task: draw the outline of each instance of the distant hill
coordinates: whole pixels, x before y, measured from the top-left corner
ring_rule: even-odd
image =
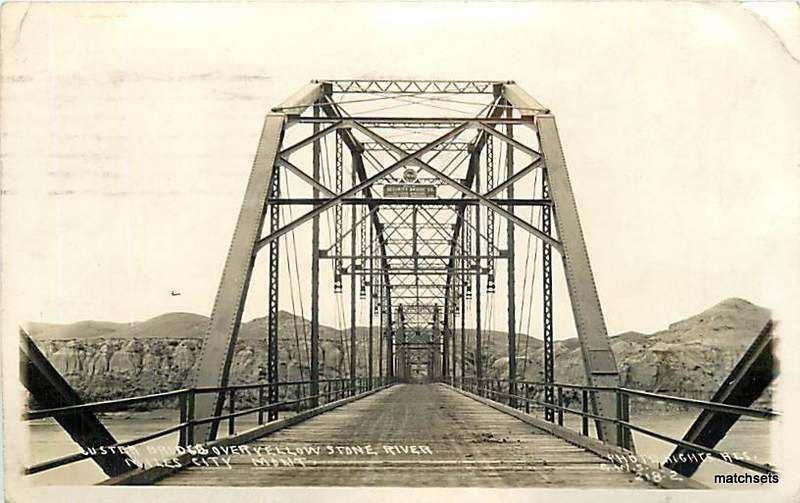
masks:
[[[60,372],[89,399],[102,399],[137,393],[153,393],[185,386],[202,345],[208,323],[208,317],[190,313],[168,313],[142,322],[124,323],[85,321],[62,325],[39,323],[29,324],[29,332]],[[768,310],[741,299],[726,299],[698,314],[669,325],[667,329],[649,334],[628,331],[612,337],[611,341],[624,385],[635,388],[709,399],[771,315]],[[279,318],[280,379],[291,380],[308,376],[308,342],[310,322],[281,310]],[[262,378],[266,357],[266,318],[256,318],[241,325],[232,368],[232,383],[254,382]],[[346,376],[349,360],[349,331],[320,326],[321,367],[324,377]],[[582,355],[578,339],[556,340],[554,347],[556,382],[585,383]],[[483,331],[483,356],[487,377],[505,378],[508,372],[507,339],[505,332]],[[521,378],[536,381],[544,379],[541,358],[542,341],[532,337],[518,337],[517,366]],[[356,332],[359,374],[366,373],[367,327],[358,327]],[[473,365],[474,330],[467,330],[466,366],[469,372]],[[376,328],[374,368],[378,368],[378,340]]]
[[[115,333],[123,333],[137,323],[122,323],[86,320],[68,324],[32,323],[27,324],[26,329],[30,335],[38,339],[46,340],[93,339],[103,337],[110,337]]]

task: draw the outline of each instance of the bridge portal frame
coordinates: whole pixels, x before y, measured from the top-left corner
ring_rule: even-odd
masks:
[[[231,363],[256,254],[267,245],[270,250],[270,267],[277,262],[277,240],[311,219],[317,230],[320,215],[361,194],[377,241],[379,272],[370,267],[370,279],[376,273],[382,276],[381,304],[387,341],[387,372],[392,376],[395,370],[392,313],[392,274],[384,229],[371,188],[404,166],[413,166],[475,202],[475,265],[460,258],[472,252],[459,247],[461,233],[467,232],[466,204],[456,206],[456,222],[453,226],[442,305],[449,305],[457,281],[466,284],[466,268],[473,265],[477,300],[475,354],[477,378],[482,376],[480,300],[482,241],[487,243],[489,285],[493,283],[493,235],[486,241],[480,233],[481,211],[488,212],[507,221],[512,242],[516,226],[536,236],[548,250],[553,248],[561,254],[588,385],[618,386],[619,374],[607,333],[554,116],[513,81],[320,80],[309,83],[266,116],[257,151],[213,307],[202,351],[191,378],[194,387],[228,386]],[[427,94],[491,94],[495,99],[486,117],[348,117],[333,97],[333,93]],[[504,189],[512,200],[513,186],[537,168],[543,171],[558,239],[515,214],[512,205],[503,205],[494,197]],[[269,191],[282,168],[313,186],[315,201],[322,193],[328,198],[313,205],[313,209],[282,226],[274,225],[278,205],[270,204],[277,191]],[[353,174],[352,188],[333,191],[319,181],[319,141],[331,132],[349,150]],[[493,141],[504,142],[508,148],[529,155],[534,161],[515,173],[512,159],[507,161],[507,180],[481,191],[481,151],[491,151]],[[465,179],[456,180],[421,157],[457,140],[467,129],[479,132],[469,147],[469,167]],[[443,135],[409,151],[378,134],[378,128],[411,128],[448,129]],[[394,154],[394,161],[369,176],[364,165],[365,144],[355,134],[366,137],[369,143]],[[268,333],[270,352],[268,370],[270,382],[277,381],[277,297],[269,301]],[[552,285],[545,284],[545,375],[552,381]],[[222,393],[198,399],[196,412],[203,416],[219,416],[226,400]],[[309,175],[288,160],[291,153],[313,144],[314,175]],[[291,146],[282,145],[286,129],[299,124],[312,124],[313,135]],[[515,126],[534,130],[542,153],[513,138]],[[610,400],[592,396],[594,414],[610,416],[616,405]],[[312,256],[318,271],[312,275],[312,305],[319,306],[319,251],[316,246]],[[616,428],[609,422],[598,421],[597,430],[600,440],[616,443]],[[355,379],[355,313],[351,310],[351,343],[350,378]],[[198,437],[209,441],[217,437],[218,420],[199,430]],[[312,348],[318,349],[319,315],[312,313]],[[464,375],[464,297],[462,293],[461,371]],[[268,235],[261,236],[268,207],[272,215]],[[312,357],[312,381],[319,378],[318,358]],[[509,322],[509,353],[513,351],[514,328]],[[277,291],[277,278],[270,275],[270,291]],[[354,290],[356,269],[353,257],[350,272]],[[512,384],[516,379],[514,364],[508,366]],[[550,261],[546,261],[544,274],[550,278]],[[310,106],[315,110],[312,116],[302,115]],[[355,290],[351,292],[351,303],[355,303]],[[402,321],[396,329],[405,332]],[[497,130],[505,125],[506,134]]]

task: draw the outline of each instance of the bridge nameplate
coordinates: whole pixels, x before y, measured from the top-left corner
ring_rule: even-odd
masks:
[[[383,197],[416,198],[437,198],[437,193],[436,186],[429,184],[388,184],[383,186]]]

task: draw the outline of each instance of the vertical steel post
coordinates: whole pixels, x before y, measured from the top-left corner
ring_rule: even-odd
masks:
[[[231,415],[235,413],[235,390],[231,389],[229,392],[229,413],[232,417],[229,417],[228,426],[228,431],[229,437],[233,435],[235,431],[235,417]]]
[[[311,386],[310,393],[313,397],[311,407],[319,406],[319,377],[320,373],[319,364],[319,313],[320,309],[319,302],[320,272],[320,229],[319,216],[314,216],[312,223],[312,252],[311,275],[311,353],[310,360]],[[315,140],[313,144],[312,159],[313,179],[318,182],[320,178],[320,170],[321,146],[319,140]],[[319,117],[321,101],[317,101],[313,109],[314,117]],[[312,191],[312,197],[318,200],[320,193],[315,186]],[[316,122],[313,126],[314,135],[318,133],[321,125]],[[315,203],[314,208],[319,207]]]
[[[441,333],[442,335],[442,366],[441,370],[442,374],[442,378],[446,380],[449,376],[450,372],[448,368],[450,361],[450,341],[447,336],[447,326],[450,319],[450,290],[449,286],[445,292],[444,301],[444,314]]]
[[[385,306],[384,307],[383,284],[383,274],[377,274],[378,281],[379,309],[379,331],[378,335],[379,339],[378,352],[378,375],[381,379],[384,375],[383,351],[385,339],[385,321],[386,321],[384,312]]]
[[[341,274],[342,266],[342,226],[343,210],[342,205],[335,205],[334,211],[334,293],[342,293],[342,278]],[[337,130],[335,144],[335,190],[336,194],[342,193],[343,183],[343,146],[341,132]]]
[[[487,226],[486,232],[487,242],[487,264],[488,272],[486,289],[487,293],[495,293],[495,260],[493,257],[495,254],[495,212],[487,208],[486,212]],[[485,147],[486,151],[486,183],[485,187],[487,191],[492,189],[494,184],[494,142],[492,136],[487,135]]]
[[[526,400],[525,401],[525,412],[529,414],[530,412],[530,388],[527,382],[524,386],[524,396]]]
[[[187,424],[186,443],[191,446],[195,444],[195,396],[196,394],[193,388],[187,392]]]
[[[466,362],[465,353],[466,331],[465,327],[466,315],[466,290],[467,278],[465,270],[466,269],[465,248],[465,233],[461,232],[461,246],[460,251],[461,257],[461,270],[459,274],[461,291],[460,336],[460,374],[463,381],[466,377]],[[466,230],[466,224],[461,229]]]
[[[481,229],[480,222],[481,208],[478,204],[474,209],[475,213],[475,263],[476,267],[475,276],[475,335],[476,339],[475,344],[475,353],[474,357],[475,363],[475,375],[478,381],[479,387],[482,387],[483,369],[482,355],[481,310],[482,309],[481,302],[482,297],[481,286]],[[480,176],[480,170],[476,168],[475,179],[475,191],[481,193]]]
[[[386,356],[387,377],[395,379],[394,354],[395,350],[394,345],[394,337],[391,308],[389,301],[390,290],[388,284],[384,284],[383,287],[385,292],[384,299],[386,303],[386,307],[384,311],[386,319],[385,321]]]
[[[185,393],[179,395],[179,422],[182,424],[187,422],[187,397]],[[182,447],[186,447],[188,445],[187,440],[187,433],[188,427],[184,425],[179,431],[179,438],[178,445]]]
[[[433,380],[438,381],[441,376],[442,368],[442,362],[440,362],[441,348],[441,336],[440,321],[439,306],[435,304],[433,311],[433,329],[432,333],[433,345],[433,371],[434,375],[432,376]]]
[[[616,427],[616,446],[624,447],[624,432],[622,424],[620,422],[623,418],[624,414],[623,409],[623,396],[619,389],[615,390],[616,406],[616,410],[615,419],[617,420]]]
[[[265,403],[265,395],[263,386],[258,386],[258,404],[260,408],[258,414],[258,424],[261,425],[264,423],[264,410],[260,407],[264,407]]]
[[[369,389],[372,389],[373,375],[373,340],[374,336],[373,329],[374,291],[373,285],[374,283],[374,262],[373,258],[374,250],[373,239],[374,239],[372,225],[369,228],[369,255],[368,266],[370,270],[369,277],[369,287],[368,296],[369,294],[368,317],[368,377]],[[363,225],[367,226],[366,221]]]
[[[351,289],[350,302],[350,390],[352,395],[356,395],[356,367],[357,363],[356,328],[357,319],[356,302],[356,289],[357,285],[356,266],[356,257],[358,253],[356,246],[356,206],[352,206],[350,211],[351,215],[351,230],[350,251],[351,255],[350,268],[351,277],[350,282]],[[355,167],[356,160],[352,158],[351,167],[351,182],[354,187],[357,182]],[[353,157],[360,154],[351,153]]]
[[[629,397],[626,393],[621,393],[622,397],[622,420],[627,423],[630,421]],[[622,448],[630,450],[633,444],[632,439],[631,432],[629,428],[623,426],[623,434],[621,435],[622,441]]]
[[[584,389],[582,391],[582,413],[583,411],[582,420],[582,433],[585,437],[589,435],[589,419],[587,415],[589,411],[589,395],[588,390]]]
[[[458,290],[455,283],[458,277],[455,273],[450,286],[451,288],[451,321],[449,327],[450,338],[452,343],[451,356],[452,361],[450,371],[453,381],[455,381],[457,364],[457,352],[456,329],[455,327],[456,323],[456,313],[457,309],[456,300],[456,294]]]
[[[559,408],[557,412],[558,424],[559,426],[563,426],[564,413],[563,409],[564,405],[563,396],[563,390],[561,386],[557,386],[557,404]]]
[[[270,384],[268,391],[268,404],[273,405],[279,403],[279,392],[277,383],[279,378],[278,373],[278,316],[279,306],[278,302],[279,292],[279,241],[277,238],[268,244],[268,302],[267,325],[268,330],[267,359],[267,379]],[[270,232],[275,232],[280,226],[280,206],[273,204],[270,208]],[[280,171],[276,165],[273,171],[271,193],[273,198],[279,197],[280,189]],[[278,416],[277,407],[268,411],[268,421],[276,420]]]
[[[508,342],[508,357],[509,361],[508,374],[509,384],[508,391],[511,396],[509,400],[509,405],[516,408],[516,401],[515,397],[517,390],[517,373],[516,346],[517,342],[516,330],[515,269],[515,226],[510,222],[506,220],[507,234],[507,320]],[[509,180],[514,173],[514,163],[513,148],[511,144],[506,144],[506,175]],[[510,199],[514,199],[514,184],[509,184],[506,195]],[[506,135],[513,139],[513,125],[509,124],[506,127]],[[508,118],[513,118],[513,110],[509,105],[505,112]],[[514,206],[508,205],[507,211],[514,214]]]
[[[545,392],[545,402],[551,405],[554,401],[552,384],[554,381],[553,329],[552,286],[552,265],[551,246],[542,240],[542,268],[543,290],[543,349]],[[549,205],[542,207],[542,223],[541,231],[549,236],[551,232],[551,209]],[[542,179],[542,199],[549,199],[549,185],[547,179],[547,170],[545,169]],[[551,422],[554,420],[552,408],[545,407],[545,419]]]

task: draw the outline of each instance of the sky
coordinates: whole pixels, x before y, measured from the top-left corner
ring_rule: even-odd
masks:
[[[800,288],[800,8],[795,4],[618,3],[610,4],[348,3],[284,4],[4,4],[2,8],[2,192],[0,226],[2,253],[2,303],[4,327],[35,321],[64,323],[87,319],[133,322],[176,310],[209,315],[266,111],[314,78],[417,78],[514,80],[555,113],[609,332],[654,331],[734,296],[771,308],[779,320],[793,317]],[[556,270],[556,339],[575,336],[563,275]],[[257,264],[244,318],[263,316],[266,310],[266,274],[263,260]],[[338,321],[329,273],[323,273],[321,322],[335,326]],[[301,254],[299,284],[308,317],[310,254]],[[497,293],[492,327],[504,328],[505,302]],[[282,280],[281,309],[292,310],[289,281]],[[310,249],[310,231],[296,235],[298,250]],[[537,306],[530,332],[539,335]],[[518,237],[518,253],[524,254],[525,238]]]

